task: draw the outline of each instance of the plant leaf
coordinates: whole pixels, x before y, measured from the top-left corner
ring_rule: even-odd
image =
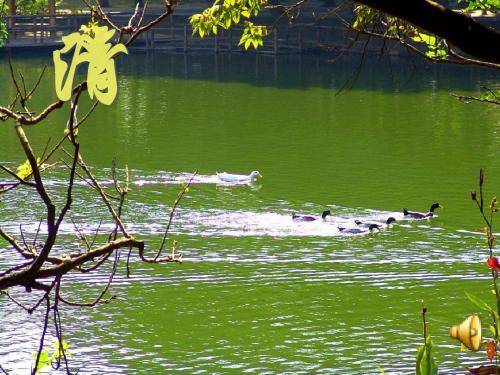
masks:
[[[493,312],[494,310],[485,302],[476,296],[467,292],[465,292],[466,295],[469,300],[480,309],[489,312]]]

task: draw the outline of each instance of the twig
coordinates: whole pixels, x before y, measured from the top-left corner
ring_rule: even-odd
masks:
[[[78,237],[85,245],[87,248],[88,251],[89,249],[90,251],[91,247],[87,240],[85,236],[80,230],[77,226],[75,222],[71,219],[71,221],[73,224],[76,231],[77,231]]]
[[[80,307],[93,307],[100,303],[105,304],[109,303],[113,299],[117,297],[111,296],[110,298],[105,300],[101,302],[101,301],[105,294],[108,290],[112,282],[117,270],[117,266],[120,258],[120,253],[121,252],[117,251],[115,257],[111,274],[105,287],[94,301],[85,303],[68,301],[59,295],[59,300],[64,303],[68,305]]]
[[[25,258],[29,258],[29,257],[20,244],[16,243],[18,242],[0,227],[0,236],[5,240],[21,255]]]
[[[37,352],[37,354],[34,367],[32,370],[32,375],[36,375],[40,359],[41,353],[43,351],[44,341],[48,326],[49,315],[50,309],[50,300],[48,296],[45,297],[45,298],[47,302],[46,311],[44,321],[42,334],[40,339],[39,348]]]
[[[18,180],[19,184],[20,184],[28,186],[35,187],[35,184],[25,180],[26,179],[20,178],[18,174],[14,172],[7,167],[3,165],[0,164],[0,168]]]
[[[58,341],[58,351],[57,362],[56,366],[52,366],[56,369],[60,368],[61,358],[61,353],[64,360],[67,373],[70,373],[69,369],[69,365],[65,349],[63,344],[62,327],[59,311],[60,291],[61,282],[61,278],[57,277],[56,280],[57,280],[55,292],[53,311],[54,311],[54,323],[56,334]]]
[[[115,221],[119,226],[122,232],[125,237],[130,237],[125,227],[117,213],[115,211],[104,191],[93,175],[88,167],[84,162],[80,154],[78,160],[79,165],[85,172],[94,185],[96,186],[97,190],[112,216]]]
[[[25,307],[22,303],[19,302],[14,298],[6,291],[0,291],[0,294],[2,294],[9,298],[10,300],[18,306],[22,308],[24,310],[28,312],[29,312],[29,308]]]
[[[167,225],[164,234],[162,241],[155,257],[154,256],[154,261],[157,261],[164,247],[173,218],[176,209],[182,198],[187,191],[188,191],[191,184],[198,171],[196,170],[192,175],[189,180],[188,182],[181,190],[178,194],[176,198],[172,207]]]

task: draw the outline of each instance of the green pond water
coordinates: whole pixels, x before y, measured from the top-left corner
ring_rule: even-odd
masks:
[[[421,65],[410,58],[393,61],[372,57],[350,89],[336,93],[350,78],[359,61],[356,56],[332,64],[325,56],[183,55],[131,55],[118,62],[119,95],[112,107],[100,106],[80,131],[81,152],[100,180],[109,183],[111,160],[115,159],[121,173],[128,164],[132,187],[124,214],[128,229],[146,240],[152,255],[160,241],[172,203],[181,186],[178,179],[197,169],[200,174],[175,215],[168,247],[175,238],[184,264],[148,265],[131,256],[131,278],[126,278],[124,253],[111,291],[118,299],[94,309],[63,308],[64,339],[70,344],[72,369],[82,374],[240,373],[339,374],[378,374],[381,367],[389,374],[413,373],[417,347],[422,342],[420,306],[424,299],[441,374],[464,373],[468,366],[486,364],[485,353],[460,352],[459,344],[448,337],[449,328],[478,309],[465,297],[465,290],[493,302],[489,287],[486,243],[476,229],[483,224],[468,192],[476,187],[480,167],[486,168],[486,194],[500,194],[500,110],[493,106],[459,103],[450,93],[476,94],[480,87],[498,83],[498,73],[467,67]],[[14,375],[29,372],[42,330],[40,314],[28,315],[2,296],[0,300],[0,365]],[[30,190],[0,196],[0,225],[18,237],[20,224],[29,239],[34,236],[43,208]],[[103,219],[104,230],[111,226],[104,207],[84,183],[77,183],[75,203],[69,216],[89,236]],[[62,291],[67,298],[91,300],[108,281],[110,264],[97,273],[69,276]],[[27,130],[39,155],[50,136],[53,144],[64,132],[68,107],[40,126]],[[14,168],[25,160],[12,126],[4,122],[0,127],[0,161]],[[353,219],[384,220],[391,215],[398,220],[392,227],[370,235],[349,236],[338,232],[337,226],[353,226]],[[15,55],[16,66],[31,83],[51,56]],[[264,176],[252,185],[217,184],[216,170],[247,174],[256,169]],[[434,201],[445,206],[432,221],[404,221],[402,208],[426,211]],[[5,54],[0,57],[0,103],[6,104],[13,95]],[[37,109],[56,99],[50,69],[32,106]],[[330,208],[336,222],[292,222],[292,212],[316,214]],[[52,195],[62,194],[66,169],[61,165],[45,175]],[[70,220],[60,228],[64,248],[80,246]],[[0,241],[0,269],[13,262],[10,249]],[[18,289],[11,293],[28,304],[33,300]],[[82,115],[90,104],[86,97],[79,106]],[[48,329],[48,346],[55,342],[53,329]]]

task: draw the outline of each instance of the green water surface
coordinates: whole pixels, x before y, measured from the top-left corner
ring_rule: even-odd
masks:
[[[467,366],[486,364],[485,353],[460,352],[459,344],[448,338],[449,327],[478,309],[465,298],[465,290],[492,301],[486,263],[487,251],[483,237],[475,231],[482,223],[468,192],[476,188],[479,168],[486,168],[487,194],[500,193],[500,111],[494,106],[460,103],[450,93],[476,94],[479,87],[498,83],[498,73],[467,67],[438,67],[417,64],[408,58],[391,62],[372,58],[350,89],[337,93],[350,78],[357,56],[332,64],[325,56],[185,55],[132,55],[118,62],[119,96],[111,107],[100,106],[80,131],[81,151],[100,179],[109,182],[111,159],[131,170],[131,189],[124,215],[131,232],[146,239],[153,252],[160,240],[170,207],[179,189],[178,177],[198,169],[200,178],[183,200],[172,227],[171,239],[178,239],[183,265],[147,265],[132,254],[131,279],[126,278],[123,260],[111,292],[119,297],[111,303],[94,309],[65,308],[63,312],[64,334],[72,352],[71,367],[83,374],[239,373],[378,374],[381,367],[389,374],[413,373],[417,347],[421,342],[421,304],[424,299],[441,373],[464,373]],[[41,324],[2,297],[0,301],[0,365],[15,374],[29,371],[41,332]],[[29,191],[0,197],[0,223],[15,234],[21,223],[32,236],[43,209]],[[83,183],[69,217],[91,234],[106,211]],[[107,282],[109,267],[94,275],[78,275],[63,288],[67,297],[92,299]],[[53,142],[64,133],[68,106],[41,125],[26,131],[40,154],[50,136]],[[358,236],[340,235],[336,225],[352,224],[354,218],[382,220],[393,215],[399,222],[378,234]],[[25,160],[11,123],[0,124],[0,160],[13,168]],[[228,186],[212,183],[216,171],[246,173],[258,169],[264,178],[249,186]],[[27,81],[33,81],[50,58],[15,55],[16,68],[23,71]],[[401,221],[403,207],[425,212],[434,201],[445,206],[432,221]],[[292,212],[317,214],[330,208],[338,223],[292,223]],[[50,68],[32,107],[39,108],[55,99]],[[1,104],[13,96],[5,56],[0,59]],[[47,175],[53,195],[61,192],[66,169],[61,165]],[[61,229],[67,245],[78,246],[71,221]],[[0,241],[0,264],[9,262],[7,245]],[[83,114],[91,102],[85,97],[78,110]],[[54,342],[53,332],[49,332],[49,344]]]

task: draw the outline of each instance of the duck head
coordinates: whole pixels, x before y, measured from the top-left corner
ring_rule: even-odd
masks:
[[[431,205],[429,212],[435,212],[433,211],[438,208],[442,208],[444,207],[439,204],[439,203],[435,203]]]
[[[252,179],[256,179],[258,177],[262,178],[262,175],[258,172],[260,171],[252,171],[250,175],[251,180]]]
[[[396,221],[397,220],[393,217],[389,217],[386,222],[387,226],[388,225]]]
[[[324,219],[328,216],[330,215],[331,217],[331,212],[330,210],[327,210],[323,211],[322,215],[322,219]]]

